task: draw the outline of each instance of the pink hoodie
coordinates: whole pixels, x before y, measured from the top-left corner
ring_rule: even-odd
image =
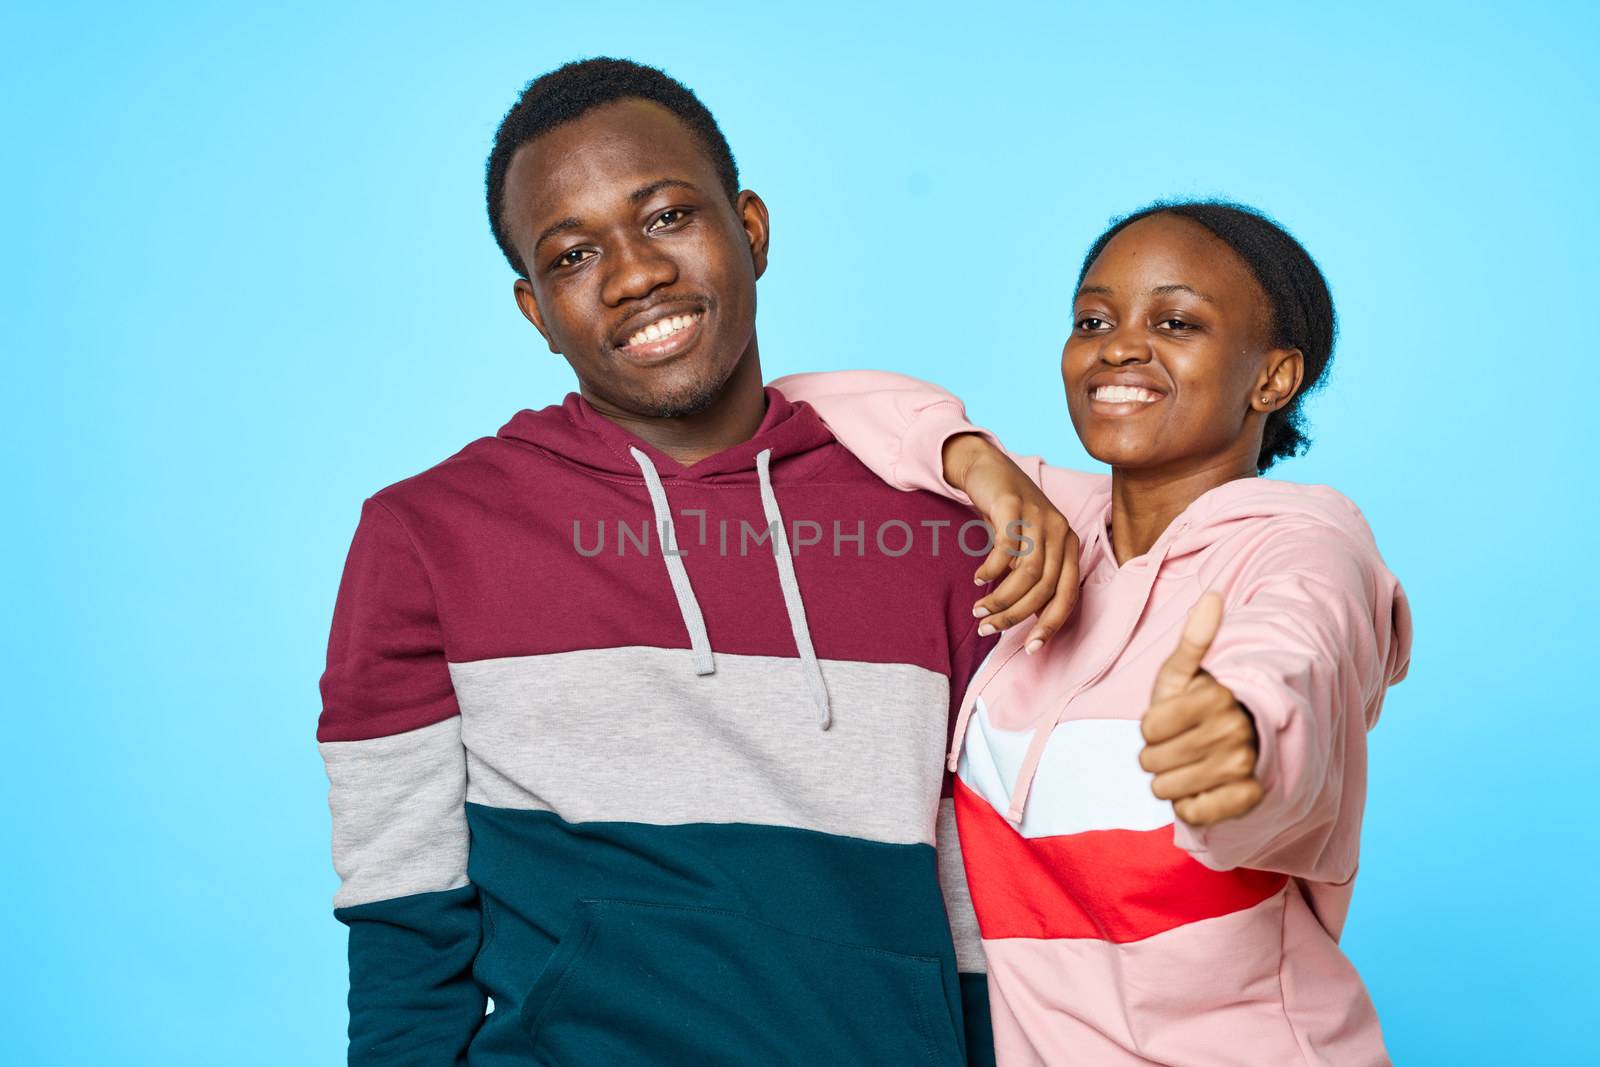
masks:
[[[987,961],[999,1064],[1361,1065],[1389,1063],[1373,1004],[1338,943],[1356,873],[1366,780],[1366,731],[1377,721],[1387,687],[1407,674],[1411,626],[1407,601],[1357,507],[1332,488],[1261,478],[1235,480],[1204,493],[1177,517],[1146,554],[1117,565],[1110,542],[1110,478],[1046,466],[1039,458],[1012,456],[1066,516],[1082,540],[1080,604],[1063,630],[1038,655],[1021,655],[1027,626],[1009,629],[967,690],[955,736],[956,812],[962,850]],[[1248,815],[1201,829],[1177,821],[1138,764],[1140,725],[1158,666],[1174,648],[1188,611],[1207,588],[1219,591],[1226,605],[1221,629],[1202,665],[1254,715],[1260,739],[1258,771],[1266,799]],[[887,482],[904,490],[925,489],[971,503],[941,477],[941,445],[952,434],[975,431],[958,399],[929,383],[881,371],[793,375],[772,383],[789,398],[812,404],[841,441]]]

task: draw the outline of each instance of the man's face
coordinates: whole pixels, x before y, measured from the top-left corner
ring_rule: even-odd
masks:
[[[741,192],[737,205],[729,203],[711,162],[686,125],[664,107],[649,101],[626,99],[597,108],[521,147],[512,158],[505,185],[504,222],[530,276],[515,283],[518,305],[555,351],[567,358],[587,395],[632,415],[661,418],[691,415],[709,406],[755,342],[756,280],[766,267],[767,210],[755,193]]]

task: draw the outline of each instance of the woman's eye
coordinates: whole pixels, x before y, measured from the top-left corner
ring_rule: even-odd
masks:
[[[1095,331],[1104,328],[1106,325],[1105,321],[1093,316],[1086,316],[1079,319],[1077,323],[1077,328],[1086,331]]]
[[[1160,325],[1170,330],[1181,331],[1195,329],[1194,325],[1184,320],[1176,318],[1169,318],[1162,321]]]
[[[669,209],[656,217],[647,229],[647,232],[656,230],[660,228],[669,227],[679,222],[686,216],[687,212],[681,209]]]

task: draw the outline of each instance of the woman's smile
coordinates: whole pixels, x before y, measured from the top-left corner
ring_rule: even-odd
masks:
[[[1142,383],[1120,382],[1103,382],[1091,385],[1088,391],[1091,411],[1095,414],[1116,417],[1140,414],[1152,408],[1166,397],[1165,391]]]

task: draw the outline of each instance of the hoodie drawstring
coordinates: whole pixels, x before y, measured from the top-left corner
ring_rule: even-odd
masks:
[[[659,475],[648,456],[636,448],[630,448],[631,454],[641,469],[653,507],[663,556],[674,593],[690,639],[694,667],[696,675],[709,675],[715,672],[714,660],[702,613],[676,544],[675,527]]]
[[[1185,520],[1169,533],[1163,546],[1155,558],[1146,563],[1141,588],[1137,595],[1129,598],[1133,606],[1126,619],[1122,634],[1109,647],[1109,651],[1091,674],[1076,686],[1066,698],[1057,704],[1054,714],[1042,719],[1036,727],[1021,765],[1009,803],[1007,818],[1013,825],[1020,826],[1026,801],[1045,748],[1055,728],[1060,722],[1067,708],[1076,696],[1100,680],[1120,656],[1130,635],[1142,617],[1151,592],[1167,555],[1176,541],[1176,535],[1190,524]]]
[[[831,725],[831,706],[820,664],[813,647],[793,565],[789,542],[782,517],[771,483],[769,471],[771,448],[758,452],[756,459],[759,483],[764,512],[768,524],[781,587],[797,650],[808,687],[818,711],[820,729],[827,730]]]
[[[831,727],[831,707],[821,669],[812,644],[782,518],[771,484],[769,470],[771,450],[765,449],[756,456],[763,510],[767,519],[784,602],[807,686],[818,709],[821,729]],[[629,451],[642,472],[652,504],[669,578],[690,640],[695,673],[702,676],[715,673],[714,659],[703,617],[676,543],[675,527],[661,479],[649,456],[632,446]]]

